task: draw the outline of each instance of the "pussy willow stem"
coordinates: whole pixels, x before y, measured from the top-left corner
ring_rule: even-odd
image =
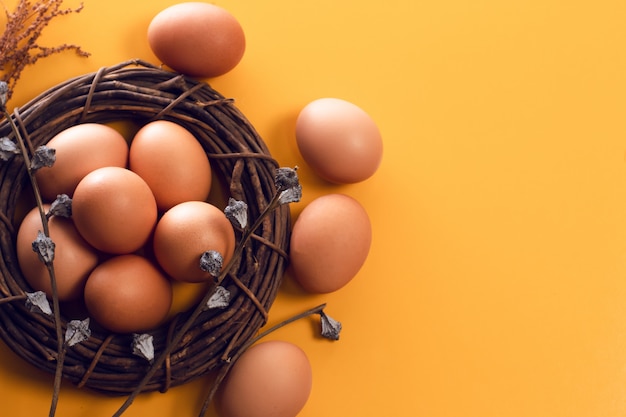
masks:
[[[236,354],[229,358],[228,362],[220,370],[203,404],[199,417],[204,417],[220,385],[238,358],[250,347],[255,343],[264,337],[273,332],[293,322],[315,314],[320,314],[326,306],[325,303],[293,316],[271,327],[260,333],[255,337],[246,342]]]
[[[53,302],[53,310],[57,342],[57,361],[53,389],[53,394],[49,413],[49,417],[54,417],[57,407],[61,384],[64,358],[64,345],[61,325],[60,310],[56,280],[54,269],[52,262],[48,262],[46,265],[50,276]],[[38,209],[40,214],[43,230],[46,237],[50,238],[48,220],[43,206],[43,202],[33,170],[31,168],[31,162],[25,142],[13,120],[7,110],[6,106],[2,106],[2,113],[9,123],[19,145],[33,191]]]
[[[282,190],[278,190],[265,209],[256,220],[251,227],[245,230],[239,243],[236,247],[229,263],[223,267],[219,275],[206,292],[203,298],[197,305],[193,312],[174,335],[170,342],[154,361],[140,382],[112,417],[120,417],[131,405],[157,371],[162,365],[168,356],[178,344],[191,327],[202,312],[213,294],[217,286],[223,281],[243,252],[245,246],[254,232],[262,223],[264,218],[272,211],[280,205],[279,199]]]

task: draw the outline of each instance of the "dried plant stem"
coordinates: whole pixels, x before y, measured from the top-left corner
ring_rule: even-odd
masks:
[[[58,299],[58,292],[56,284],[56,279],[53,266],[50,262],[47,266],[51,279],[53,298],[53,308],[57,341],[57,360],[53,388],[53,394],[49,413],[49,417],[54,417],[59,397],[62,379],[63,366],[65,357],[65,345],[63,339],[61,324],[59,300]]]
[[[280,205],[280,189],[273,197],[253,225],[245,230],[239,242],[229,263],[221,270],[220,274],[214,281],[205,294],[203,298],[197,305],[190,316],[181,327],[174,335],[171,341],[154,361],[142,379],[137,386],[112,417],[120,417],[131,405],[160,367],[162,366],[166,359],[188,331],[202,312],[218,285],[223,281],[243,252],[245,246],[252,235],[261,224],[266,216]]]
[[[325,303],[293,316],[275,325],[260,333],[255,337],[246,342],[236,354],[229,358],[226,364],[220,370],[203,404],[203,405],[198,417],[203,417],[205,416],[212,401],[219,387],[235,362],[245,351],[255,343],[264,337],[273,332],[293,322],[315,314],[320,314],[326,306]]]
[[[90,56],[87,52],[83,51],[80,46],[72,44],[64,44],[53,47],[42,46],[38,42],[43,30],[54,18],[72,13],[79,13],[82,9],[82,4],[74,9],[60,9],[64,0],[43,0],[32,2],[28,0],[20,0],[12,13],[5,9],[6,23],[4,31],[0,37],[0,67],[1,79],[9,84],[9,92],[8,97],[10,98],[16,84],[20,77],[23,70],[28,66],[35,64],[38,60],[63,51],[73,50],[80,56]]]
[[[57,407],[61,384],[64,358],[64,344],[61,324],[60,309],[56,279],[53,263],[48,261],[46,265],[51,281],[54,320],[57,340],[57,358],[52,399],[49,413],[49,417],[54,417]],[[19,145],[33,191],[42,222],[43,231],[46,237],[50,237],[48,221],[43,204],[43,202],[33,170],[31,168],[31,162],[25,142],[19,130],[14,121],[8,112],[5,106],[2,106],[2,111],[4,116],[9,123]]]

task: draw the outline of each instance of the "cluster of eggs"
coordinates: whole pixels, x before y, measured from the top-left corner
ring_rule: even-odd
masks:
[[[103,293],[120,285],[127,276],[151,276],[155,271],[169,278],[200,282],[204,279],[197,263],[199,245],[202,252],[213,246],[227,259],[234,245],[232,228],[221,211],[208,209],[206,184],[202,192],[192,198],[188,196],[165,202],[170,194],[189,189],[190,184],[199,185],[198,181],[212,176],[197,165],[191,168],[189,163],[205,153],[199,148],[180,159],[172,158],[173,149],[164,144],[168,156],[160,169],[154,163],[160,157],[149,154],[160,146],[146,146],[143,158],[133,157],[134,150],[141,138],[136,135],[131,142],[127,167],[123,157],[109,168],[92,170],[94,174],[83,172],[73,192],[73,220],[51,218],[51,233],[53,240],[61,240],[54,229],[68,228],[69,241],[59,241],[56,266],[62,276],[85,264],[85,301],[102,298],[102,308],[91,306],[90,313],[104,324],[115,306],[130,298],[119,292],[105,299]],[[293,226],[289,251],[291,272],[302,288],[311,293],[328,293],[339,290],[355,277],[367,258],[372,238],[372,229],[366,210],[356,199],[345,194],[329,193],[309,202],[298,216]],[[333,184],[349,184],[364,181],[376,173],[382,157],[382,139],[376,124],[365,111],[350,102],[336,98],[319,98],[301,108],[296,125],[295,138],[303,161],[321,178]],[[258,343],[243,353],[233,365],[217,396],[217,411],[221,417],[295,417],[304,406],[311,392],[312,380],[311,365],[304,351],[294,343],[273,340]],[[193,77],[208,78],[223,75],[235,67],[243,56],[246,44],[242,27],[233,15],[221,7],[201,2],[185,2],[164,9],[153,18],[147,30],[147,40],[156,57],[166,66],[177,72]],[[131,204],[119,197],[119,187],[108,189],[100,178],[107,170],[125,178],[122,189],[133,182],[143,181],[143,193],[152,195],[155,200],[146,211],[122,214],[104,206],[108,204]],[[132,245],[127,230],[117,230],[105,220],[113,216],[116,221],[125,215],[138,217],[136,221],[152,231]],[[184,187],[163,182],[183,167],[190,169],[194,178],[184,178]],[[157,263],[144,263],[138,273],[119,259],[140,258],[146,260],[151,256]],[[175,264],[189,266],[189,253],[194,253],[193,274],[189,268],[177,272],[163,257]],[[143,299],[156,299],[145,293],[161,284],[140,283]],[[116,235],[116,243],[103,243],[96,238],[100,233]],[[53,176],[43,168],[37,176],[41,184],[53,180]],[[43,287],[49,294],[48,279],[39,278],[30,285]],[[62,256],[67,256],[71,271],[60,270]],[[106,195],[106,199],[92,199],[84,189]],[[28,246],[29,255],[33,231],[17,246]],[[51,141],[49,145],[57,149],[57,169],[61,162],[61,148]],[[94,154],[100,155],[103,149],[113,149],[112,145],[99,144]],[[145,253],[120,253],[116,245],[125,246],[125,252],[139,249]],[[113,331],[129,331],[128,326],[108,325]],[[105,261],[93,253],[93,247],[107,254]],[[36,264],[32,259],[21,264],[24,271]],[[101,274],[95,273],[107,263],[111,268]],[[85,145],[81,142],[70,146],[75,150]],[[82,164],[81,156],[69,165]],[[47,193],[48,198],[54,198],[58,191]],[[152,326],[168,314],[162,313]],[[145,237],[151,244],[139,243]],[[131,194],[132,198],[140,196],[138,191]],[[87,295],[92,287],[94,296]],[[206,222],[199,227],[196,221]],[[96,136],[90,135],[90,144]],[[181,206],[189,209],[177,211]],[[65,291],[60,285],[59,294]]]
[[[150,330],[160,324],[171,312],[173,296],[172,282],[204,282],[212,277],[198,267],[197,251],[216,250],[227,262],[234,252],[235,236],[231,223],[217,206],[207,202],[212,183],[210,163],[201,145],[190,132],[176,123],[161,120],[148,123],[139,129],[130,142],[117,130],[105,124],[89,123],[76,125],[59,132],[46,145],[55,150],[56,161],[52,167],[41,168],[35,175],[46,210],[59,195],[66,195],[72,198],[71,218],[52,216],[49,222],[49,234],[56,246],[54,262],[58,297],[60,301],[68,302],[82,300],[91,317],[101,326],[113,332],[126,333]],[[22,221],[17,235],[17,258],[24,276],[32,288],[52,294],[50,278],[46,267],[32,250],[31,242],[43,225],[38,208],[32,208]]]
[[[343,287],[358,271],[367,257],[371,241],[371,228],[366,211],[356,200],[344,194],[329,194],[310,203],[300,215],[293,231],[290,253],[291,265],[296,279],[303,288],[313,293],[328,293]],[[360,182],[372,176],[380,165],[382,154],[382,140],[377,125],[366,112],[354,104],[338,98],[320,98],[309,103],[300,112],[296,126],[297,145],[304,160],[318,176],[332,183],[343,184]],[[189,76],[214,77],[228,72],[240,62],[245,50],[245,36],[241,26],[235,17],[224,9],[214,5],[198,2],[185,2],[166,8],[152,19],[147,31],[148,43],[155,54],[165,65]]]

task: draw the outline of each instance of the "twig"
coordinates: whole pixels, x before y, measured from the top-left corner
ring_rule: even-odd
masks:
[[[0,299],[0,305],[14,301],[25,300],[27,299],[27,295],[23,294],[25,295],[17,295],[1,298]]]
[[[46,262],[46,266],[48,270],[51,282],[53,305],[53,310],[57,342],[57,362],[56,366],[53,393],[49,414],[50,417],[54,417],[58,401],[62,376],[64,357],[64,345],[61,324],[60,309],[55,272],[53,262]],[[31,184],[41,219],[43,230],[46,237],[50,238],[48,221],[43,204],[43,202],[35,176],[31,167],[31,161],[26,147],[25,142],[12,118],[9,114],[5,105],[2,105],[2,113],[9,123],[19,145],[21,152]]]

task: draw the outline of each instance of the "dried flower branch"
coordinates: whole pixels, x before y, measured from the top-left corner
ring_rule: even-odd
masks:
[[[38,41],[44,29],[56,17],[80,12],[82,7],[61,9],[63,0],[44,0],[33,2],[26,0],[20,0],[12,13],[5,8],[6,23],[0,41],[0,116],[6,118],[15,136],[15,140],[19,146],[10,145],[6,138],[1,138],[0,149],[0,159],[7,160],[14,154],[21,153],[34,191],[42,222],[44,238],[38,240],[45,243],[44,248],[37,244],[32,247],[42,256],[50,275],[53,299],[53,311],[57,341],[57,359],[53,393],[49,414],[50,417],[55,415],[61,383],[65,348],[62,331],[55,272],[52,260],[54,256],[54,243],[49,238],[48,217],[43,208],[43,204],[33,172],[39,166],[47,166],[53,163],[54,156],[45,150],[33,156],[36,162],[32,164],[23,139],[13,120],[7,110],[6,104],[11,97],[16,84],[25,68],[36,63],[40,59],[64,51],[73,50],[80,56],[90,56],[79,45],[65,44],[53,47],[41,46]]]
[[[73,50],[80,56],[90,56],[80,46],[72,44],[64,44],[52,47],[48,47],[37,44],[44,28],[48,26],[51,20],[57,17],[80,12],[83,8],[82,4],[76,8],[60,8],[64,0],[44,0],[33,2],[26,0],[20,0],[13,12],[5,11],[7,21],[4,32],[0,38],[0,79],[7,83],[6,98],[9,99],[22,72],[26,67],[35,64],[38,60],[63,51]]]
[[[65,347],[62,330],[56,277],[53,263],[55,244],[50,238],[48,217],[45,212],[43,202],[35,176],[30,157],[24,140],[15,122],[9,113],[6,107],[6,97],[2,96],[0,103],[0,116],[4,117],[9,124],[14,135],[26,168],[40,215],[42,224],[43,231],[40,231],[32,245],[33,251],[37,252],[41,261],[45,264],[49,274],[51,282],[53,305],[52,311],[54,319],[57,341],[57,360],[52,399],[50,408],[49,417],[54,417],[56,410],[60,390],[65,352]],[[5,81],[0,81],[0,91],[6,91],[7,85]]]

